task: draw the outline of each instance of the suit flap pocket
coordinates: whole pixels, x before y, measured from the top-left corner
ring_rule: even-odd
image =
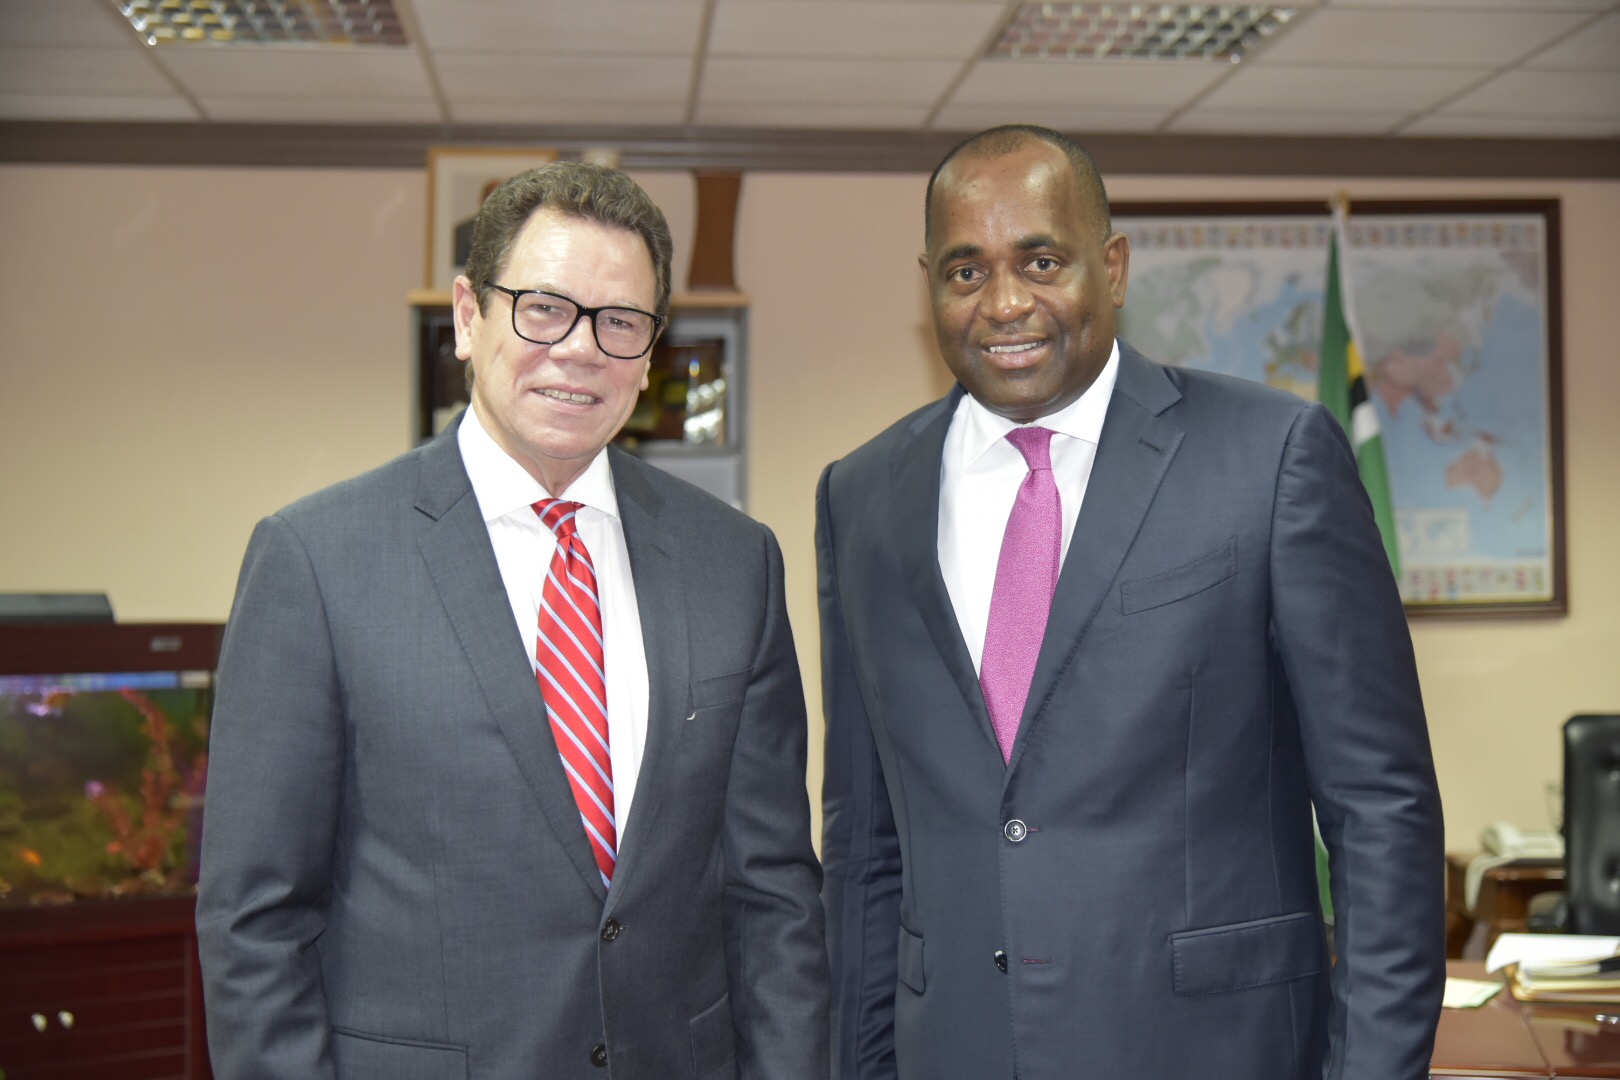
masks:
[[[385,1037],[334,1027],[332,1031],[331,1052],[338,1074],[349,1080],[467,1080],[467,1058],[465,1049],[458,1046]]]
[[[1315,912],[1306,912],[1171,934],[1175,990],[1178,995],[1197,995],[1238,990],[1317,975],[1322,970],[1325,942]]]
[[[736,1036],[728,994],[723,994],[720,999],[689,1022],[689,1033],[692,1049],[694,1076],[703,1077],[733,1061],[736,1054]]]
[[[926,984],[924,956],[924,938],[914,934],[902,926],[899,931],[898,962],[898,977],[900,982],[919,994],[924,992]]]
[[[731,703],[744,699],[753,671],[746,670],[700,679],[693,682],[691,689],[691,706],[694,711]]]
[[[1236,538],[1232,537],[1219,547],[1185,564],[1159,574],[1124,582],[1121,587],[1121,613],[1127,615],[1171,603],[1210,589],[1236,574]]]

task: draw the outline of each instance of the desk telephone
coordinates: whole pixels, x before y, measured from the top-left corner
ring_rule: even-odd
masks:
[[[1497,866],[1505,865],[1521,859],[1563,859],[1565,854],[1564,839],[1558,831],[1550,828],[1522,828],[1506,822],[1498,822],[1487,825],[1480,838],[1482,854],[1473,859],[1465,874],[1465,903],[1467,910],[1472,911],[1476,908],[1479,891],[1485,872]]]
[[[1481,847],[1487,855],[1523,858],[1563,859],[1565,853],[1564,840],[1558,831],[1548,828],[1522,828],[1503,821],[1487,825],[1481,836]]]

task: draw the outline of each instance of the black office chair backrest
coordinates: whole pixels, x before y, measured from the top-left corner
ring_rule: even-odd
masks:
[[[1566,890],[1570,933],[1620,935],[1620,715],[1576,715],[1564,725],[1564,830],[1566,841]]]

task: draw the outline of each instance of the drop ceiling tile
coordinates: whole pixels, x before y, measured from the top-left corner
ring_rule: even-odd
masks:
[[[1206,109],[1201,106],[1175,119],[1167,128],[1170,133],[1186,134],[1301,135],[1378,135],[1388,133],[1410,114],[1405,110],[1363,113],[1320,111]]]
[[[1570,71],[1509,71],[1437,110],[1442,114],[1559,117],[1570,119],[1620,119],[1620,71],[1598,72]]]
[[[920,6],[983,6],[987,0],[844,0],[862,7],[897,7]],[[742,6],[763,5],[782,2],[779,0],[722,0],[722,2]],[[1323,0],[1304,0],[1305,3],[1317,3]],[[1003,11],[1007,9],[1005,4],[997,4]]]
[[[104,96],[92,95],[54,95],[0,94],[0,118],[11,120],[70,121],[192,121],[200,119],[195,109],[179,95],[157,96],[122,94]]]
[[[0,45],[0,93],[47,95],[58,94],[73,96],[124,93],[164,96],[173,93],[173,88],[140,48],[92,48],[16,47]]]
[[[1476,115],[1466,116],[1436,114],[1418,119],[1395,134],[1403,136],[1514,137],[1573,138],[1607,138],[1620,137],[1620,120],[1589,120]]]
[[[1004,4],[872,3],[855,0],[771,0],[760,2],[718,1],[709,40],[709,55],[854,57],[959,58],[974,55],[996,28],[1005,9]]]
[[[430,99],[382,99],[347,96],[299,97],[265,95],[256,97],[214,96],[202,98],[200,102],[208,118],[213,121],[238,122],[431,124],[441,123],[444,119],[436,103]]]
[[[1000,125],[1018,123],[1036,124],[1069,133],[1083,134],[1087,132],[1155,132],[1170,114],[1168,109],[1143,109],[1066,107],[1050,106],[950,104],[943,108],[930,126],[931,130],[973,132]]]
[[[351,47],[341,48],[310,46],[221,47],[173,45],[154,50],[158,59],[184,87],[199,98],[264,96],[294,98],[341,96],[389,99],[411,99],[432,96],[424,68],[413,49],[385,47]]]
[[[1232,72],[1231,64],[1197,61],[1145,61],[1077,60],[1029,61],[985,60],[977,63],[955,92],[950,103],[966,105],[1057,105],[1151,107],[1175,108]]]
[[[134,31],[106,0],[0,0],[0,45],[12,45],[139,46]]]
[[[1425,109],[1490,75],[1490,69],[1446,68],[1388,68],[1313,66],[1243,65],[1198,102],[1199,109],[1275,111],[1280,110],[1318,109],[1343,113],[1393,111],[1408,113]]]
[[[573,55],[493,54],[458,52],[442,54],[435,59],[439,79],[454,113],[462,101],[524,99],[535,105],[545,101],[589,102],[593,101],[624,102],[671,100],[685,102],[693,68],[689,58],[609,57]]]
[[[1331,0],[1335,7],[1348,8],[1457,9],[1481,10],[1485,9],[1535,12],[1550,11],[1598,11],[1612,5],[1613,0]]]
[[[703,0],[609,0],[537,2],[533,0],[412,0],[425,46],[433,51],[446,50],[530,51],[537,54],[650,55],[689,54],[698,47],[704,6]]]
[[[1524,66],[1530,68],[1583,69],[1601,71],[1620,70],[1620,11],[1599,19],[1526,61]]]
[[[450,110],[453,122],[468,124],[503,124],[518,125],[541,124],[642,126],[651,125],[679,125],[685,120],[685,103],[679,98],[651,101],[610,102],[599,99],[575,101],[560,105],[529,99],[523,100],[460,100],[452,102]]]
[[[700,105],[729,101],[756,104],[777,103],[807,105],[866,105],[929,104],[934,102],[961,70],[961,62],[932,60],[864,61],[831,60],[825,61],[791,58],[765,60],[717,57],[706,62],[700,94]]]
[[[736,102],[705,103],[697,111],[695,123],[704,125],[757,127],[913,130],[920,128],[928,113],[927,105],[888,105],[872,106],[850,105],[789,105]]]
[[[1410,64],[1420,66],[1493,66],[1512,62],[1583,24],[1590,16],[1578,12],[1445,10],[1355,10],[1333,6],[1297,19],[1268,43],[1258,57],[1269,63]]]

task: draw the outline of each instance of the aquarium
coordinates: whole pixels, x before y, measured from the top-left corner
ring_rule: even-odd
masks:
[[[0,905],[62,904],[81,900],[188,894],[194,890],[207,764],[208,721],[213,697],[213,658],[217,627],[7,627],[0,641],[0,805]]]

